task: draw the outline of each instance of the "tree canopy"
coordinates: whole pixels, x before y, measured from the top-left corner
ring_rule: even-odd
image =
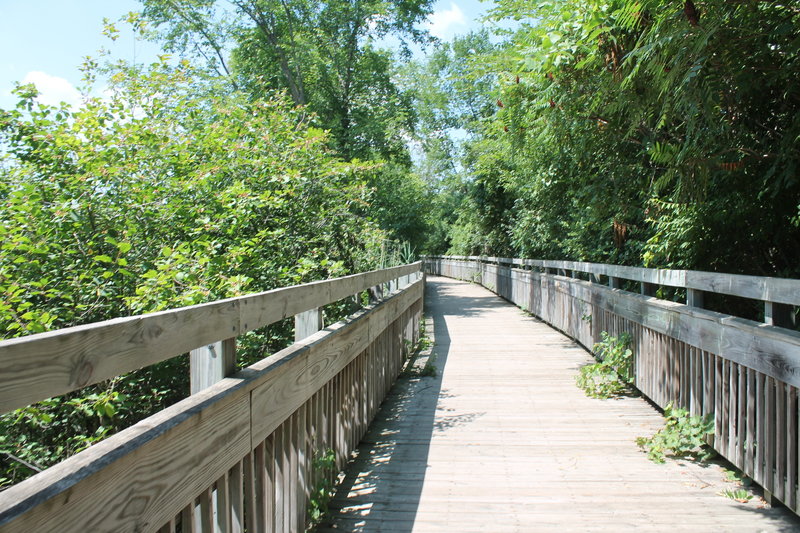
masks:
[[[419,28],[432,9],[432,0],[142,0],[142,10],[127,17],[139,32],[161,43],[169,54],[149,66],[89,61],[82,67],[88,84],[80,107],[42,105],[33,86],[17,87],[18,107],[0,111],[0,325],[5,339],[115,317],[196,303],[379,267],[401,242],[406,261],[418,252],[564,259],[800,277],[800,10],[790,2],[705,0],[496,0],[490,18],[514,21],[514,30],[493,34],[483,30],[438,43]],[[188,386],[187,358],[177,359],[0,417],[0,487],[33,474],[24,461],[45,467],[185,396]],[[240,365],[262,357],[291,337],[287,323],[239,337]],[[427,56],[411,56],[407,43],[427,44]],[[400,53],[380,47],[386,35],[399,40]],[[90,86],[98,78],[109,86],[100,96]],[[105,33],[114,39],[116,28],[108,22]]]
[[[470,209],[453,229],[453,252],[577,259],[762,274],[798,275],[798,161],[800,157],[800,89],[795,82],[800,68],[800,11],[788,3],[707,1],[703,2],[558,0],[539,2],[498,0],[492,17],[517,19],[519,28],[498,53],[487,54],[484,61],[497,73],[495,114],[486,120],[467,164]]]

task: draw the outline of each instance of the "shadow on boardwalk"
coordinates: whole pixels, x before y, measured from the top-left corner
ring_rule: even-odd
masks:
[[[637,436],[653,434],[663,423],[662,417],[641,397],[602,401],[587,398],[573,384],[578,368],[590,360],[587,353],[566,337],[477,286],[441,278],[431,278],[427,289],[426,314],[433,322],[437,372],[436,377],[401,377],[387,398],[348,469],[331,506],[331,517],[318,531],[398,532],[425,531],[481,532],[516,531],[799,531],[800,521],[785,509],[773,509],[753,501],[744,505],[718,495],[729,487],[719,467],[670,460],[667,465],[652,464],[633,442]]]
[[[442,431],[464,422],[470,415],[461,415],[451,418],[437,419],[436,412],[439,399],[448,396],[447,391],[442,389],[442,378],[449,354],[450,340],[444,315],[437,306],[443,290],[441,286],[429,286],[426,292],[425,314],[434,330],[428,333],[434,343],[436,376],[422,377],[403,374],[392,388],[348,468],[344,479],[339,485],[331,506],[336,521],[321,524],[317,531],[372,531],[388,528],[396,532],[412,531],[428,464],[428,455],[433,431]],[[474,298],[464,301],[464,312],[476,316],[496,303],[485,299]]]

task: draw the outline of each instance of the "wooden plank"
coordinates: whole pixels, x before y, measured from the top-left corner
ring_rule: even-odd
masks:
[[[0,360],[4,361],[0,369],[0,412],[7,412],[50,397],[56,396],[186,353],[195,348],[236,335],[239,331],[239,313],[237,301],[224,300],[218,302],[139,316],[123,318],[23,337],[0,342]]]
[[[274,447],[274,472],[275,498],[273,522],[272,530],[276,532],[284,531],[284,518],[287,512],[288,505],[288,495],[286,489],[285,477],[289,476],[285,461],[286,451],[285,426],[281,425],[273,431]]]
[[[287,415],[276,416],[276,404],[262,393],[268,390],[286,392],[294,403],[316,391],[341,367],[363,350],[369,331],[367,310],[357,316],[328,328],[307,343],[295,345],[228,378],[27,481],[5,491],[0,502],[0,524],[12,524],[14,528],[33,529],[48,523],[58,514],[62,531],[82,531],[98,527],[124,531],[162,526],[194,497],[210,486],[268,436],[272,427]],[[411,289],[394,296],[372,309],[389,308],[398,300],[412,302]],[[269,388],[291,374],[294,380],[285,387]],[[97,501],[103,501],[118,512],[100,511]],[[132,513],[123,502],[137,502],[136,512]],[[249,433],[250,426],[256,426],[258,435]],[[37,510],[37,504],[46,500],[48,505]],[[314,364],[308,362],[308,354],[314,354]],[[250,499],[247,508],[255,509]],[[253,480],[247,480],[249,492]]]
[[[231,525],[231,533],[243,533],[245,525],[244,506],[244,488],[243,461],[241,460],[231,468],[229,475],[230,503]]]
[[[301,531],[298,523],[300,490],[299,483],[299,449],[301,438],[299,434],[298,421],[301,407],[297,410],[287,421],[288,429],[289,471],[288,483],[289,506],[287,510],[288,522],[288,527],[287,531]]]
[[[254,449],[242,459],[244,490],[245,531],[257,533],[263,533],[263,529],[259,528],[258,512],[259,514],[256,489],[257,477],[254,464]]]
[[[263,442],[264,458],[263,489],[263,501],[264,525],[265,531],[271,533],[275,531],[274,517],[276,514],[276,462],[275,433],[273,433]]]
[[[341,299],[341,292],[346,289],[351,294],[390,279],[419,272],[422,263],[413,264],[355,275],[188,307],[138,316],[121,318],[8,340],[0,342],[0,358],[5,363],[0,369],[0,414],[47,398],[60,395],[170,358],[269,324],[315,307],[320,307]]]
[[[249,395],[230,377],[187,399],[53,467],[5,491],[0,502],[0,530],[7,528],[32,531],[45,530],[57,522],[61,532],[98,530],[135,531],[156,527],[172,518],[189,501],[209,487],[249,451]]]
[[[312,335],[322,329],[323,323],[322,310],[319,308],[314,308],[295,315],[295,333],[294,338],[296,343]]]
[[[213,515],[214,521],[214,532],[229,533],[232,528],[232,517],[230,511],[228,472],[218,479],[215,485],[215,490],[214,511]]]
[[[798,470],[797,442],[798,437],[797,426],[797,389],[793,387],[788,387],[786,398],[786,436],[784,444],[786,461],[786,482],[783,502],[791,509],[796,510],[797,506],[796,491],[795,486],[797,482]]]
[[[775,388],[775,410],[776,414],[775,419],[775,477],[773,494],[782,502],[785,498],[786,451],[786,433],[787,423],[786,419],[787,415],[786,408],[786,385],[777,381]]]
[[[193,502],[183,508],[182,508],[180,516],[181,518],[181,529],[182,533],[192,533],[196,530],[194,520],[194,504]]]
[[[223,378],[232,375],[236,370],[236,337],[213,343],[190,351],[190,387],[192,395],[218,382]]]
[[[727,370],[724,377],[726,388],[726,394],[727,398],[726,405],[726,413],[728,421],[727,428],[727,456],[731,462],[736,463],[736,458],[738,455],[738,442],[737,438],[738,432],[738,421],[737,417],[738,413],[737,403],[738,395],[738,387],[737,364],[729,362],[726,364]]]
[[[241,310],[241,324],[240,333],[247,332],[295,315],[313,308],[324,306],[403,275],[413,274],[421,270],[421,262],[328,280],[320,281],[298,286],[283,288],[245,296],[239,298]]]
[[[737,404],[737,417],[736,454],[737,456],[735,464],[740,468],[744,470],[745,464],[746,449],[748,445],[747,436],[747,369],[736,364],[736,371],[738,376],[737,395],[738,393]]]
[[[800,306],[800,280],[685,270],[651,269],[616,265],[554,260],[508,260],[509,263],[524,266],[535,266],[540,268],[570,270],[660,285],[686,288],[759,300]],[[493,262],[491,258],[457,258],[472,261],[478,260],[484,264]],[[433,265],[447,263],[448,258],[440,258],[439,262]]]
[[[747,379],[747,414],[746,451],[744,471],[748,476],[753,477],[755,474],[755,468],[754,463],[755,459],[757,406],[756,395],[756,372],[751,369],[746,369]]]
[[[754,479],[760,484],[765,477],[765,458],[767,445],[766,430],[767,424],[766,420],[768,411],[767,410],[765,386],[766,375],[756,372],[756,414],[757,418],[756,425],[756,431],[755,466]]]
[[[769,493],[774,493],[775,471],[775,401],[774,380],[770,377],[766,377],[764,384],[765,402],[765,439],[764,468],[763,479],[757,480]]]
[[[214,516],[212,488],[210,487],[202,492],[198,500],[198,504],[196,507],[198,518],[197,523],[199,523],[201,531],[206,532],[213,531]]]

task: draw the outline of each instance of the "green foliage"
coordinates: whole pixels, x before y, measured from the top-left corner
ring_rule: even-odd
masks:
[[[626,332],[616,338],[604,331],[601,333],[602,341],[595,344],[593,349],[600,362],[584,365],[576,378],[576,384],[590,397],[606,399],[624,394],[628,391],[628,386],[633,383],[633,354],[630,348],[631,338]]]
[[[488,32],[484,31],[455,38],[451,43],[439,43],[426,60],[413,61],[400,70],[401,86],[414,99],[416,120],[414,140],[421,153],[415,170],[435,196],[428,200],[426,241],[424,245],[425,253],[438,254],[471,246],[468,235],[478,234],[480,230],[456,236],[454,229],[462,229],[468,220],[478,222],[468,192],[472,188],[470,170],[458,159],[469,151],[470,144],[481,131],[481,122],[493,113],[492,91],[497,82],[494,73],[480,71],[479,66],[486,54],[493,53],[496,47],[490,40]]]
[[[438,374],[438,369],[435,364],[437,357],[437,353],[431,353],[428,357],[425,364],[419,373],[419,377],[436,377]]]
[[[745,489],[725,489],[719,494],[725,497],[736,501],[742,503],[747,503],[754,497],[751,493]]]
[[[316,453],[312,461],[312,467],[313,477],[317,480],[316,485],[312,489],[310,495],[308,510],[309,529],[321,522],[327,513],[330,500],[334,493],[335,466],[336,460],[334,451],[330,448],[321,453]]]
[[[371,194],[366,180],[374,165],[342,161],[329,151],[327,134],[309,124],[307,111],[292,105],[281,95],[257,101],[223,90],[182,61],[173,67],[162,61],[146,68],[117,65],[110,74],[110,86],[104,99],[87,96],[79,109],[38,104],[33,86],[18,87],[19,106],[0,114],[0,331],[8,338],[112,318],[182,306],[372,269],[387,235],[363,214]],[[11,456],[44,468],[188,395],[188,358],[180,357],[77,392],[0,416],[0,477],[13,484],[33,472]],[[291,326],[280,324],[239,338],[240,365],[250,363],[285,345],[291,337]],[[87,76],[93,78],[97,67],[87,64]]]
[[[665,409],[666,425],[651,437],[639,437],[636,441],[639,446],[648,453],[649,460],[659,463],[665,463],[665,456],[680,457],[690,457],[701,460],[709,458],[713,453],[706,445],[706,436],[714,433],[714,418],[712,413],[704,416],[690,416],[688,411],[682,408],[675,409],[670,402]]]
[[[487,90],[495,114],[481,121],[460,162],[471,179],[466,180],[464,207],[446,233],[453,252],[565,259],[788,276],[797,275],[800,260],[798,215],[800,144],[800,87],[794,82],[800,72],[800,12],[784,3],[711,1],[696,3],[697,14],[687,15],[682,4],[663,0],[552,0],[548,1],[498,0],[492,14],[494,19],[515,18],[519,26],[499,52],[490,52],[471,64],[470,73],[493,72],[500,84]]]

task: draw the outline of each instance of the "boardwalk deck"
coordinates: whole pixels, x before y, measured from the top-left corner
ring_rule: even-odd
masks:
[[[556,331],[479,287],[445,278],[429,278],[426,311],[434,325],[437,377],[405,377],[399,381],[367,434],[331,506],[333,517],[319,529],[326,531],[458,532],[635,530],[640,531],[800,531],[800,520],[785,509],[768,507],[758,497],[743,505],[718,494],[732,485],[725,481],[720,465],[702,466],[682,461],[654,464],[635,446],[635,437],[654,433],[664,422],[660,414],[642,398],[599,400],[587,398],[573,383],[579,367],[590,361],[587,352]]]

